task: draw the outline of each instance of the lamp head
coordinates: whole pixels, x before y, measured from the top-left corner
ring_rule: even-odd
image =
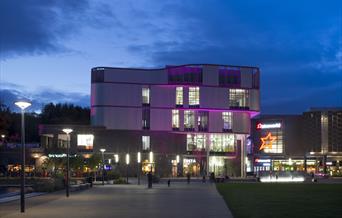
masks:
[[[23,110],[24,110],[28,107],[31,106],[31,103],[27,101],[18,101],[14,103],[16,104],[15,105]]]
[[[74,130],[70,128],[66,128],[62,130],[64,133],[69,134]]]
[[[100,152],[104,153],[106,150],[107,149],[102,148],[101,147]]]

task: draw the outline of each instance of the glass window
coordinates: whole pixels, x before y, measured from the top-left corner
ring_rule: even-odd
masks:
[[[202,134],[187,134],[187,151],[200,151],[205,149],[206,141],[206,135]]]
[[[150,150],[150,136],[142,136],[142,150]]]
[[[149,108],[143,108],[142,111],[142,125],[143,129],[149,129],[150,127],[150,112]]]
[[[150,89],[145,87],[146,88],[142,88],[142,104],[150,104]]]
[[[232,112],[222,112],[223,125],[223,129],[224,131],[227,130],[232,130]]]
[[[175,129],[179,129],[179,110],[172,110],[172,128]]]
[[[210,137],[210,150],[216,152],[233,152],[235,151],[234,140],[234,134],[211,134]]]
[[[242,108],[249,107],[248,101],[249,99],[249,90],[241,89],[229,89],[229,106],[233,108]]]
[[[200,104],[200,91],[199,87],[189,87],[189,106],[193,106],[196,105],[196,106]]]
[[[178,106],[182,106],[183,104],[183,87],[176,87],[176,105]]]
[[[225,175],[225,161],[226,163],[225,157],[215,156],[210,156],[209,159],[209,172],[213,172],[215,175],[216,176],[221,176]]]
[[[184,128],[187,129],[194,129],[195,127],[195,116],[194,111],[186,110],[184,112]]]
[[[206,111],[199,111],[198,116],[198,130],[201,131],[208,131],[209,115],[210,114]]]

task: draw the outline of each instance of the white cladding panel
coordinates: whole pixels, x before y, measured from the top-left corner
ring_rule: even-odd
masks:
[[[142,85],[128,84],[103,83],[92,84],[92,86],[95,91],[91,93],[96,96],[91,105],[101,105],[122,106],[142,106]]]
[[[233,132],[242,133],[250,133],[250,118],[248,113],[236,112],[234,112],[233,115]]]
[[[228,88],[208,87],[200,87],[200,106],[203,108],[223,109],[227,109],[229,106],[229,93]]]
[[[132,130],[141,130],[142,128],[142,110],[139,108],[127,108],[107,107],[97,108],[98,113],[101,109],[105,119],[103,120],[104,122],[104,126],[109,129],[113,129]]]
[[[168,81],[167,72],[166,70],[150,70],[130,69],[105,69],[104,80],[106,82],[118,82],[137,83],[141,83],[160,84],[167,84]]]
[[[219,68],[218,66],[214,66],[204,65],[203,68],[203,84],[206,85],[218,86],[219,82],[218,68]]]
[[[150,114],[150,130],[165,131],[171,131],[172,129],[172,119],[171,110],[169,109],[151,109]]]
[[[253,77],[252,74],[253,70],[249,68],[240,68],[241,74],[241,88],[252,88],[253,81]]]
[[[209,112],[209,132],[222,132],[223,127],[222,112],[211,112],[213,111]]]
[[[249,96],[250,106],[250,110],[252,110],[259,111],[260,109],[260,102],[259,95],[260,91],[256,89],[251,89],[249,92],[250,98]]]
[[[175,106],[175,97],[176,87],[170,86],[150,86],[150,103],[151,107],[170,107],[174,108]]]

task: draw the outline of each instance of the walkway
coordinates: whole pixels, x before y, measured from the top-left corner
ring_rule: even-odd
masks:
[[[91,217],[103,218],[108,217],[133,218],[137,217],[160,218],[179,217],[186,218],[190,217],[199,218],[223,217],[228,218],[232,216],[221,196],[218,193],[214,185],[210,184],[193,183],[189,185],[184,183],[174,183],[168,188],[166,184],[154,185],[153,189],[148,189],[142,185],[115,185],[97,186],[88,190],[76,193],[71,193],[69,200],[64,196],[64,192],[59,192],[27,199],[26,214],[20,214],[19,209],[19,201],[0,204],[0,217],[22,217],[47,218],[82,217],[82,218]]]

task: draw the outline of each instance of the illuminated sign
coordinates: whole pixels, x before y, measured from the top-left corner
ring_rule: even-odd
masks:
[[[94,135],[90,134],[78,134],[77,137],[77,143],[78,147],[81,147],[81,149],[90,150],[94,149],[93,148],[93,145]]]
[[[67,154],[63,153],[61,154],[48,154],[48,157],[51,158],[62,158],[67,157]],[[71,157],[76,157],[76,153],[75,155],[68,155]]]
[[[273,142],[278,138],[275,136],[271,136],[273,135],[269,132],[266,137],[264,137],[260,138],[262,142],[261,146],[260,146],[259,150],[270,149],[271,151],[272,147]]]
[[[259,129],[274,129],[281,128],[281,123],[270,123],[268,124],[258,123],[256,128]]]

